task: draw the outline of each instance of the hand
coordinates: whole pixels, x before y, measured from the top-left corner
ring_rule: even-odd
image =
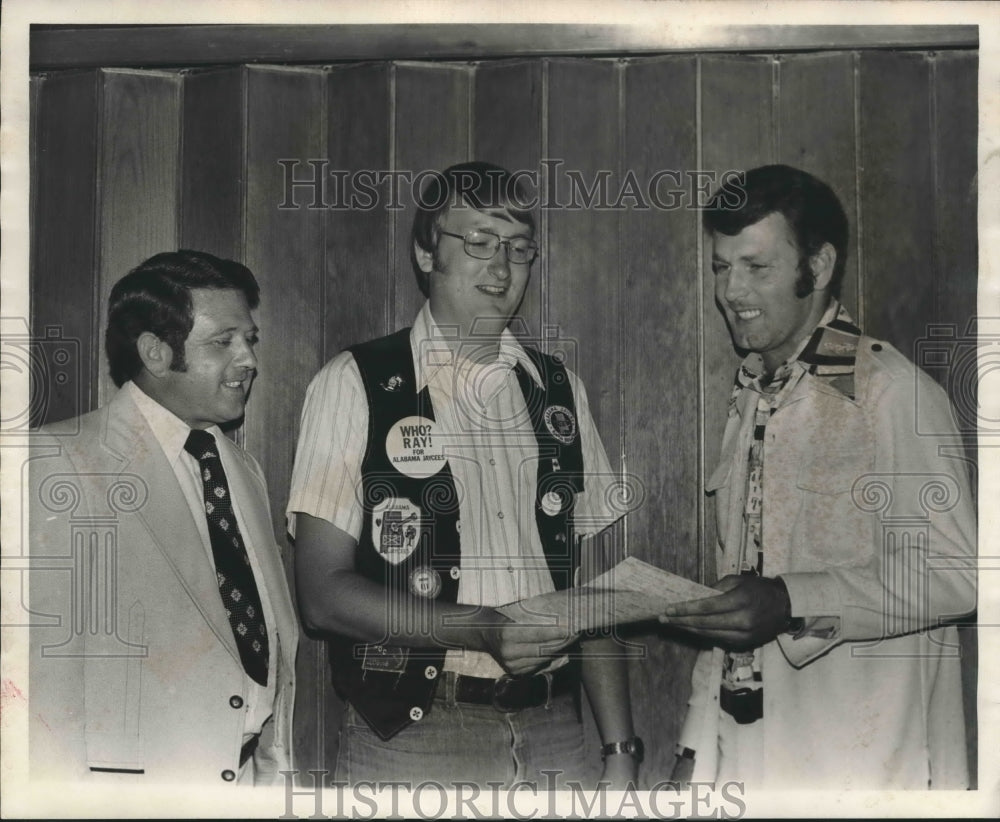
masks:
[[[758,647],[772,640],[786,629],[792,611],[785,584],[778,579],[747,575],[729,575],[720,580],[714,587],[724,592],[720,595],[668,606],[660,617],[660,622],[677,627],[708,639],[725,649],[740,650]]]
[[[608,755],[603,764],[601,783],[605,783],[608,790],[626,790],[629,786],[636,787],[638,771],[638,763],[632,755],[625,753]]]
[[[690,782],[694,771],[695,759],[691,757],[676,756],[674,764],[669,781],[675,785],[677,790],[684,790]]]
[[[493,611],[496,619],[481,629],[481,649],[491,654],[509,674],[517,676],[532,674],[544,667],[564,649],[577,640],[578,634],[568,632],[564,625],[528,625],[514,622]]]

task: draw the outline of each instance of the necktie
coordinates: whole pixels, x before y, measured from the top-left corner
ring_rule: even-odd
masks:
[[[227,480],[213,435],[205,431],[192,429],[184,447],[199,462],[207,522],[216,570],[219,590],[245,670],[249,676],[263,686],[267,683],[268,659],[269,648],[262,606],[247,552],[236,521]]]

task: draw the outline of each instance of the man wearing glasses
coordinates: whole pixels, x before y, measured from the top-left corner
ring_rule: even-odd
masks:
[[[340,736],[336,781],[435,782],[453,790],[460,783],[513,785],[528,780],[544,790],[587,776],[578,706],[581,677],[603,739],[604,778],[621,787],[635,779],[643,745],[633,733],[624,660],[616,657],[608,639],[583,639],[555,620],[510,621],[495,608],[572,584],[588,542],[576,538],[599,533],[621,515],[608,502],[614,477],[590,414],[584,387],[560,362],[520,344],[506,327],[520,305],[538,249],[525,193],[510,172],[490,164],[471,161],[435,174],[420,195],[412,232],[412,263],[426,300],[412,328],[348,349],[325,366],[307,390],[289,503],[289,529],[295,539],[298,600],[305,626],[327,638],[334,683],[347,704]]]

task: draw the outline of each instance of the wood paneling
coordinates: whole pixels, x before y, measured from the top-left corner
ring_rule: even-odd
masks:
[[[241,67],[222,70],[191,73],[185,78],[183,102],[181,221],[181,245],[229,259],[243,260],[244,201],[246,136],[244,100],[243,96],[245,72]]]
[[[590,406],[614,470],[621,465],[621,356],[619,334],[622,328],[620,312],[621,279],[620,210],[611,207],[617,198],[620,170],[618,118],[606,114],[619,108],[619,64],[614,61],[578,60],[554,60],[548,66],[547,155],[555,174],[545,199],[554,206],[549,212],[547,234],[542,240],[546,251],[541,270],[544,279],[542,317],[544,335],[550,334],[544,326],[558,326],[559,349],[566,351],[567,365],[581,377],[587,389]],[[600,186],[594,193],[593,206],[587,207],[588,194],[602,179],[604,195]]]
[[[324,360],[348,346],[389,333],[394,313],[390,295],[413,280],[409,266],[398,272],[394,269],[393,212],[388,209],[390,182],[376,182],[377,173],[391,168],[392,68],[385,63],[332,68],[329,80],[328,123],[330,172],[348,172],[354,182],[331,191],[326,199],[333,206],[327,217],[327,271],[324,316]],[[348,196],[357,196],[360,207],[344,208]]]
[[[521,171],[535,173],[534,179],[524,178],[525,187],[530,196],[540,198],[540,162],[544,148],[543,107],[543,63],[538,60],[481,64],[475,72],[474,141],[473,158],[498,164],[516,174]],[[519,313],[524,322],[529,344],[538,345],[541,326],[542,294],[545,264],[542,258],[548,253],[543,246],[540,251],[541,257],[533,264],[532,273]],[[536,223],[536,239],[541,239],[545,233],[547,216],[539,207],[533,212]]]
[[[978,61],[976,53],[959,52],[938,54],[932,59],[934,128],[932,136],[934,163],[934,208],[936,251],[936,262],[934,275],[935,321],[954,326],[956,341],[970,338],[970,324],[976,316],[978,260],[977,235],[977,107],[976,88]],[[975,445],[975,422],[978,416],[976,375],[971,346],[961,348],[963,358],[962,379],[952,380],[947,386],[961,425],[968,434],[970,449]]]
[[[35,426],[64,419],[96,408],[97,375],[106,369],[98,336],[97,282],[94,273],[96,237],[95,191],[98,136],[98,85],[96,72],[79,72],[34,79],[35,90],[32,139],[33,177],[31,256],[31,336],[42,340],[52,335],[53,343],[39,347],[47,369],[33,375],[30,423]],[[62,350],[70,357],[63,368],[53,358]],[[55,343],[59,339],[67,341],[65,346]]]
[[[428,59],[473,59],[561,54],[612,54],[675,51],[730,50],[735,42],[744,50],[862,48],[977,47],[978,25],[846,25],[746,26],[724,25],[696,27],[647,24],[583,25],[532,23],[505,24],[271,25],[32,26],[30,48],[32,69],[122,65],[199,65],[229,63],[280,62],[318,63],[353,60]]]
[[[254,67],[247,68],[247,184],[245,261],[261,285],[262,299],[257,315],[262,341],[258,350],[260,374],[254,386],[245,421],[246,447],[259,458],[272,488],[272,516],[279,541],[285,540],[284,501],[289,484],[300,410],[306,386],[320,366],[324,268],[323,212],[307,208],[279,209],[284,197],[283,169],[278,159],[323,157],[326,150],[324,128],[325,76],[322,70]]]
[[[286,198],[283,159],[306,161],[326,155],[326,78],[324,70],[270,67],[246,68],[246,219],[244,259],[261,285],[261,305],[255,315],[262,334],[258,351],[260,376],[256,379],[245,422],[246,448],[260,460],[270,487],[272,517],[279,546],[286,546],[284,509],[288,492],[300,413],[306,386],[322,363],[323,309],[325,295],[324,210],[308,208],[312,197],[301,198],[299,208],[279,208]],[[326,669],[322,645],[303,637],[297,664],[299,687],[296,697],[296,721],[293,729],[297,768],[323,768]],[[291,551],[284,551],[290,585],[293,578]]]
[[[830,185],[844,206],[851,232],[847,261],[841,292],[842,302],[857,321],[858,301],[856,235],[857,218],[856,199],[854,56],[849,53],[785,56],[778,61],[776,161],[794,166],[813,174]]]
[[[865,330],[872,336],[887,339],[908,357],[913,358],[915,341],[923,335],[926,319],[935,316],[933,173],[931,153],[931,95],[928,58],[922,54],[896,53],[871,53],[860,57],[860,177],[862,241],[861,249],[863,298],[865,306]]]
[[[424,179],[423,173],[444,168],[470,159],[470,112],[471,67],[463,66],[406,63],[395,66],[393,86],[393,169],[409,175],[409,182],[404,180],[399,186],[399,201],[404,207],[391,213],[395,271],[390,271],[393,330],[411,325],[424,299],[417,284],[410,260],[410,234],[414,212],[411,191],[422,188],[418,183]]]
[[[974,461],[976,456],[978,408],[978,371],[975,364],[977,346],[972,344],[972,322],[976,315],[978,259],[977,236],[977,165],[976,160],[978,55],[972,51],[936,54],[932,57],[934,190],[936,254],[935,293],[936,304],[935,322],[954,328],[955,367],[945,385],[956,411],[956,417],[965,438],[966,452]],[[977,693],[978,650],[976,625],[960,628],[964,705],[966,718],[968,762],[974,787],[977,783],[978,716]],[[973,481],[973,495],[979,490]]]
[[[701,310],[697,297],[700,274],[696,263],[701,234],[699,214],[692,206],[689,170],[697,169],[697,58],[687,57],[641,60],[628,65],[625,76],[623,168],[640,181],[652,208],[628,210],[622,218],[623,278],[621,320],[628,330],[623,334],[622,399],[627,469],[644,491],[644,503],[628,517],[630,554],[693,579],[700,575],[699,512],[703,497],[700,478],[698,431],[702,412],[698,386]],[[653,632],[632,639],[643,641],[644,657],[631,663],[630,676],[635,721],[647,743],[647,758],[642,773],[647,788],[669,772],[687,698],[694,652]],[[648,191],[650,182],[658,179],[654,197]]]
[[[102,84],[100,113],[102,126],[98,190],[100,237],[98,288],[100,329],[105,329],[107,320],[107,299],[113,284],[139,263],[156,253],[176,249],[179,237],[180,139],[181,76],[172,73],[123,70],[100,71]],[[98,384],[98,404],[104,404],[115,390],[103,362]]]

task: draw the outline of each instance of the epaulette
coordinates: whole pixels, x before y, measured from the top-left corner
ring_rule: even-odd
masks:
[[[806,365],[808,372],[853,400],[855,396],[854,378],[857,350],[861,333],[860,329],[852,323],[838,318],[825,325],[818,327],[798,359]]]

